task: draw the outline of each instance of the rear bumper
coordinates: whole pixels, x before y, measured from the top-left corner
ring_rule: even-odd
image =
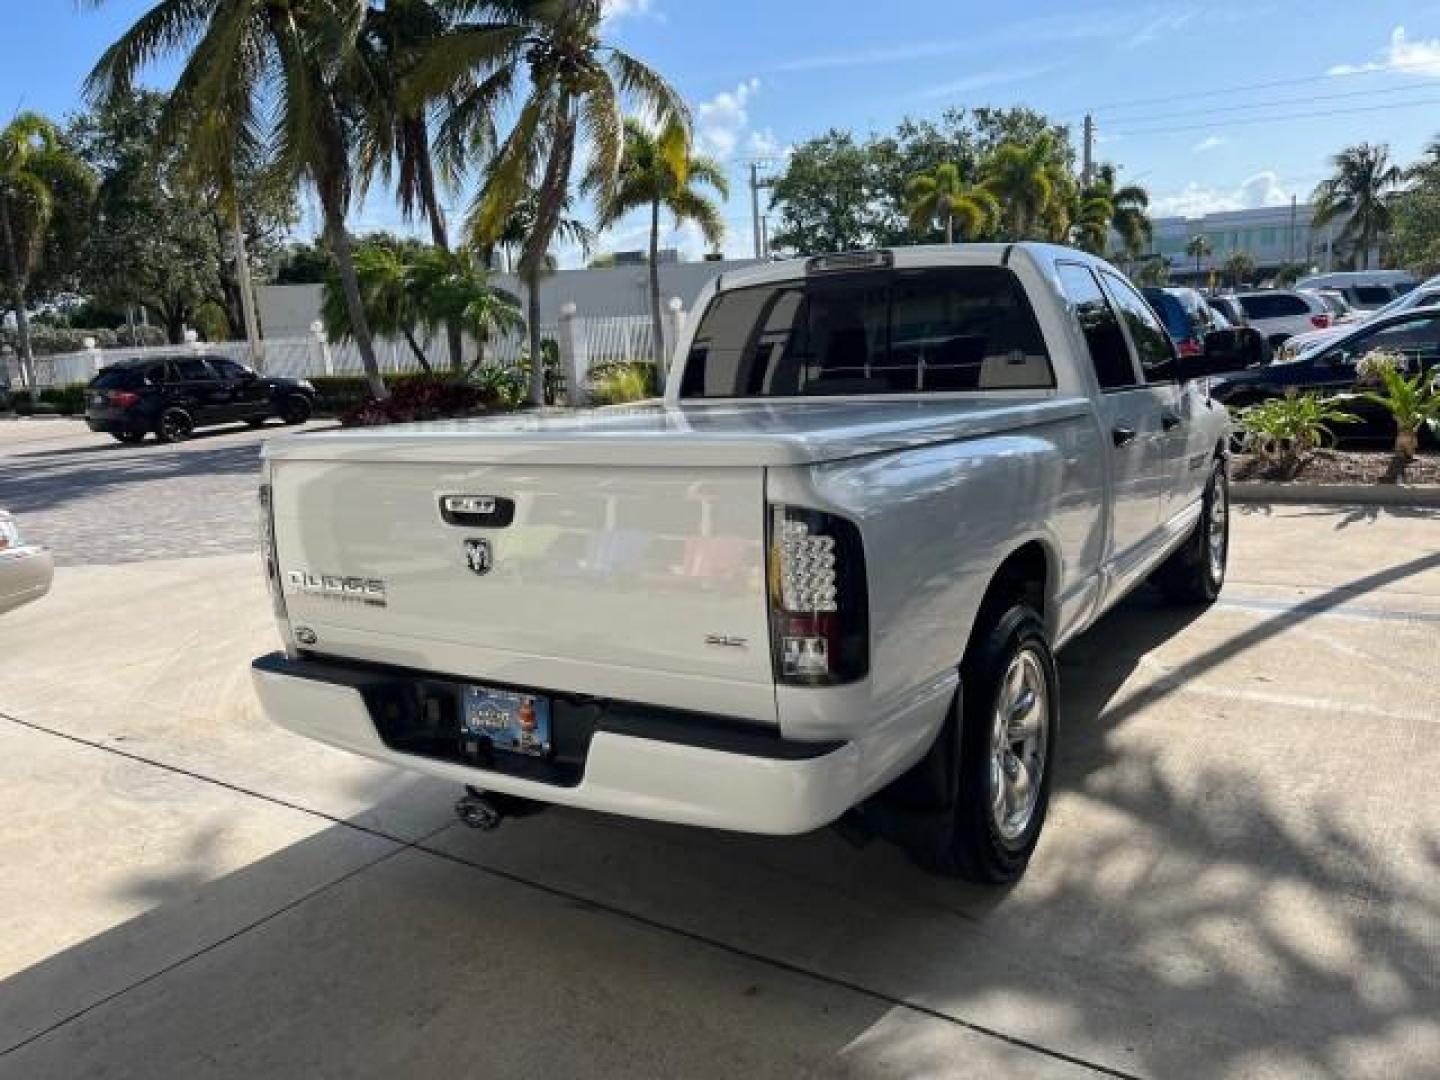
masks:
[[[115,412],[107,414],[86,413],[85,420],[91,431],[107,433],[128,432],[139,432],[148,430],[148,421],[144,416],[128,412]]]
[[[297,734],[390,764],[481,788],[550,803],[653,820],[763,834],[798,834],[829,824],[891,777],[876,770],[878,762],[890,776],[920,756],[935,733],[928,725],[911,725],[909,749],[894,745],[895,728],[882,725],[891,737],[884,748],[869,746],[866,740],[801,744],[750,724],[613,702],[575,704],[572,723],[584,727],[582,749],[571,772],[507,754],[485,767],[454,758],[396,749],[394,729],[377,724],[376,711],[394,717],[397,699],[387,695],[444,686],[446,682],[424,673],[307,659],[294,660],[275,654],[254,661],[253,678],[262,706],[273,721]]]

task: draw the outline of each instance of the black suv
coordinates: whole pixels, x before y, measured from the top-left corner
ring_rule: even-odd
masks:
[[[241,421],[257,427],[273,416],[289,424],[302,423],[312,415],[316,391],[308,381],[263,376],[228,358],[186,354],[119,361],[106,367],[87,385],[86,420],[91,430],[107,432],[122,443],[140,443],[152,431],[162,443],[186,439],[197,427]]]

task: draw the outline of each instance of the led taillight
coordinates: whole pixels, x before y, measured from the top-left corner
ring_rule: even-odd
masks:
[[[140,402],[140,395],[127,391],[110,391],[108,395],[109,404],[120,409],[127,409]]]
[[[1202,355],[1204,351],[1203,345],[1194,339],[1187,339],[1180,341],[1178,346],[1181,357],[1196,357]]]
[[[775,675],[780,682],[804,685],[830,685],[854,681],[868,673],[868,603],[863,548],[858,528],[850,521],[817,511],[776,505],[771,510],[769,569],[771,614]]]
[[[1326,329],[1330,327],[1332,322],[1332,315],[1325,313],[1313,314],[1310,318],[1312,325],[1318,329]]]

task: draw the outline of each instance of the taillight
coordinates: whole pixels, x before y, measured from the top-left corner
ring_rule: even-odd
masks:
[[[867,675],[869,659],[868,600],[862,539],[854,522],[814,510],[775,505],[771,512],[768,576],[774,668],[777,681],[795,685],[824,686],[855,681]]]
[[[1328,313],[1311,314],[1310,320],[1313,326],[1318,329],[1328,329],[1332,323],[1332,315]]]
[[[108,396],[109,405],[122,409],[127,409],[137,404],[140,400],[140,394],[128,391],[109,391]]]
[[[1203,354],[1204,349],[1201,343],[1193,339],[1186,339],[1179,342],[1178,346],[1179,352],[1182,357],[1195,357]]]

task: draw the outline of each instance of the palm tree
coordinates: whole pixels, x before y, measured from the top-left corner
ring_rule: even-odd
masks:
[[[729,196],[729,186],[720,163],[708,157],[687,154],[679,169],[665,147],[679,136],[670,132],[656,132],[636,118],[625,120],[625,144],[618,180],[610,192],[596,192],[600,204],[597,227],[608,228],[630,211],[648,209],[650,221],[649,262],[649,285],[652,326],[652,353],[658,377],[663,378],[665,361],[659,273],[660,216],[662,208],[673,214],[676,229],[686,221],[696,222],[707,244],[719,245],[726,229],[719,205],[696,188],[697,183],[709,186],[724,199]]]
[[[968,184],[962,179],[959,168],[952,163],[941,163],[932,174],[921,173],[913,177],[906,186],[906,210],[912,230],[922,236],[928,233],[938,224],[944,232],[946,245],[954,242],[955,226],[959,223],[961,235],[973,239],[994,227],[1001,217],[1001,208],[993,193],[983,186]]]
[[[377,174],[386,185],[393,183],[403,219],[410,222],[421,216],[427,221],[434,246],[442,252],[451,251],[448,225],[438,192],[441,182],[452,189],[460,181],[462,161],[453,152],[436,155],[426,106],[407,89],[422,53],[450,27],[453,4],[442,0],[389,0],[383,8],[369,7],[357,43],[361,61],[380,90],[371,100],[379,108],[365,119],[358,140],[358,170],[364,186]],[[451,367],[457,373],[463,364],[463,329],[458,318],[446,326]]]
[[[1363,269],[1370,269],[1372,254],[1380,238],[1388,232],[1394,216],[1390,198],[1405,180],[1402,170],[1390,161],[1388,145],[1362,143],[1345,149],[1333,157],[1334,174],[1316,188],[1311,199],[1315,206],[1313,225],[1320,228],[1342,216],[1348,216],[1338,238],[1342,243],[1359,247]]]
[[[414,253],[384,239],[362,240],[356,245],[354,260],[363,307],[370,330],[384,337],[403,337],[423,371],[430,373],[433,369],[415,335],[422,322],[422,307],[424,299],[411,284]],[[325,281],[322,297],[322,317],[329,337],[336,341],[352,340],[356,336],[344,287],[333,270]]]
[[[312,185],[322,208],[325,237],[335,259],[348,313],[373,396],[386,397],[364,311],[346,218],[358,186],[353,157],[358,118],[378,112],[382,91],[365,65],[359,62],[356,42],[371,4],[360,0],[160,0],[103,54],[87,81],[87,93],[94,99],[130,92],[141,69],[159,59],[182,51],[186,56],[162,120],[162,140],[180,146],[225,188],[231,185],[234,162],[259,155],[266,145],[275,146],[275,167],[281,175]],[[105,0],[83,0],[88,6],[99,6]]]
[[[1195,260],[1197,279],[1202,274],[1202,260],[1213,253],[1213,248],[1208,237],[1203,234],[1196,234],[1187,242],[1185,250],[1187,255],[1192,256]]]
[[[1440,189],[1440,138],[1437,138],[1425,146],[1421,160],[1408,168],[1405,173],[1406,179],[1415,185]]]
[[[1223,272],[1233,288],[1238,288],[1243,284],[1253,278],[1257,268],[1255,261],[1248,252],[1236,251],[1227,258],[1223,267]]]
[[[534,283],[564,218],[581,147],[589,152],[585,172],[588,190],[604,193],[614,189],[623,157],[622,98],[628,98],[664,130],[684,134],[663,147],[681,173],[689,134],[689,112],[679,95],[654,69],[601,39],[603,0],[494,0],[482,7],[495,15],[492,22],[457,24],[424,51],[412,83],[412,94],[430,100],[445,99],[446,121],[457,139],[488,144],[495,114],[515,97],[521,83],[528,89],[511,130],[495,151],[471,218],[482,243],[496,243],[515,211],[534,194],[533,226],[521,253],[521,274]],[[543,371],[537,362],[532,369],[531,402],[543,403]],[[531,319],[531,357],[540,357],[540,327]]]
[[[999,146],[982,166],[982,185],[1002,203],[1008,239],[1019,240],[1029,238],[1034,228],[1041,222],[1055,195],[1057,154],[1054,138],[1045,132],[1028,144],[1011,142]]]
[[[82,162],[61,145],[59,132],[51,122],[36,113],[21,113],[0,131],[0,246],[3,250],[3,278],[8,299],[15,311],[22,376],[33,398],[36,392],[27,294],[31,279],[42,259],[57,210],[57,198],[64,186],[80,186],[93,196],[94,180]]]
[[[1148,214],[1149,196],[1145,189],[1138,185],[1118,185],[1117,174],[1114,165],[1104,164],[1098,167],[1091,191],[1109,200],[1111,211],[1108,228],[1119,235],[1126,255],[1136,259],[1150,243],[1152,236],[1152,225]]]

